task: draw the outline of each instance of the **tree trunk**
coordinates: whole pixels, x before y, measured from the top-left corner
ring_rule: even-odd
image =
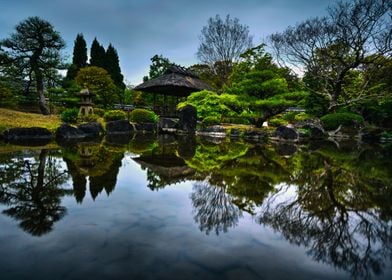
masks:
[[[37,92],[39,99],[39,106],[40,110],[43,115],[49,115],[50,113],[50,111],[46,103],[46,100],[44,94],[44,86],[42,72],[39,70],[37,69],[33,72],[35,72],[36,78],[36,86]]]

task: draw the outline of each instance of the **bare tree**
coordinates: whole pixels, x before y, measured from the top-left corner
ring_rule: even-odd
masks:
[[[238,18],[231,19],[229,14],[225,19],[221,19],[219,15],[215,15],[217,16],[209,18],[207,26],[204,26],[199,37],[200,43],[197,53],[198,59],[203,63],[209,65],[220,78],[222,82],[226,81],[232,68],[233,62],[239,61],[240,55],[252,46],[252,41],[253,37],[249,35],[249,30],[248,26],[240,24]]]
[[[357,93],[355,97],[352,96],[348,99],[342,98],[345,79],[351,71],[358,70],[362,67],[372,65],[377,66],[387,56],[392,55],[392,39],[391,0],[357,0],[353,1],[343,1],[339,2],[328,10],[328,17],[309,19],[293,27],[288,27],[284,32],[271,35],[270,40],[275,53],[280,61],[300,68],[313,77],[316,82],[309,86],[312,92],[325,96],[330,100],[329,109],[333,110],[343,102],[346,104],[366,97],[366,82]]]

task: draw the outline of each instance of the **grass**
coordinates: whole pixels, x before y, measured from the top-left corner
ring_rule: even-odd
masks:
[[[56,128],[60,126],[61,122],[58,115],[52,115],[46,116],[39,114],[22,112],[8,109],[0,108],[0,134],[7,129],[11,128],[22,127],[39,127],[46,128],[53,132]]]

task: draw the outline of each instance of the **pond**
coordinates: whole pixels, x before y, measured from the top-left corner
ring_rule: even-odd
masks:
[[[130,140],[117,137],[96,142],[28,147],[0,144],[0,274],[3,279],[352,279],[392,279],[392,148],[390,144],[368,146],[353,142],[315,142],[298,145],[277,143],[256,144],[226,139],[221,140],[204,138],[162,136],[157,138],[137,134]]]

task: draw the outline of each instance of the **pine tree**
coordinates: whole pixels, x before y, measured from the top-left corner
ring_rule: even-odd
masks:
[[[87,45],[82,33],[78,33],[74,43],[73,56],[73,64],[77,66],[79,69],[83,67],[87,66]]]
[[[103,67],[107,70],[110,75],[116,86],[122,90],[126,89],[125,88],[125,85],[123,81],[124,77],[121,73],[121,71],[119,63],[119,59],[118,54],[115,48],[110,44],[109,45],[106,51],[105,58],[105,67]]]
[[[73,53],[72,63],[68,68],[66,78],[66,82],[68,82],[74,79],[75,79],[76,75],[80,68],[87,66],[87,45],[82,33],[78,33],[76,38],[74,42],[74,46]]]
[[[90,64],[91,66],[95,66],[103,68],[105,68],[105,58],[106,54],[105,50],[103,46],[99,44],[98,40],[95,37],[94,39],[91,46],[90,55]]]

